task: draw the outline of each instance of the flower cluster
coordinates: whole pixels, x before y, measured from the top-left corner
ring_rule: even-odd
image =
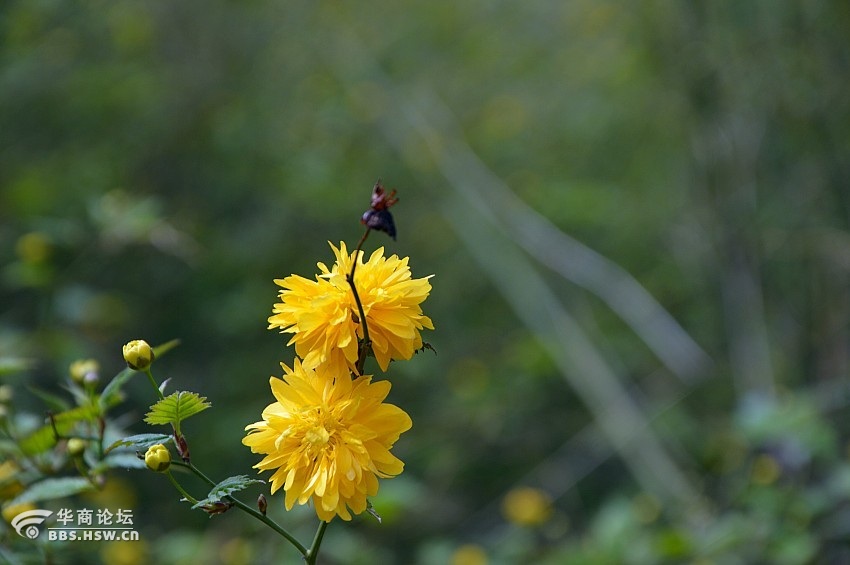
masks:
[[[384,402],[390,390],[389,381],[374,381],[371,375],[362,374],[365,357],[372,354],[384,372],[392,360],[408,360],[424,345],[419,330],[434,328],[431,320],[422,313],[421,305],[431,290],[428,278],[413,279],[407,258],[385,257],[383,248],[376,249],[365,262],[359,247],[351,254],[342,241],[338,247],[331,245],[336,261],[331,268],[318,262],[319,273],[314,280],[295,275],[274,281],[281,289],[268,326],[291,336],[288,345],[294,345],[297,356],[291,368],[282,362],[283,378],[271,377],[270,384],[275,401],[262,412],[262,420],[247,426],[243,444],[265,457],[254,467],[262,471],[271,471],[271,493],[284,489],[286,509],[312,501],[320,521],[329,522],[337,515],[346,520],[367,509],[367,498],[378,493],[378,478],[390,478],[402,472],[404,463],[389,452],[397,440],[412,424],[410,417],[400,407]]]

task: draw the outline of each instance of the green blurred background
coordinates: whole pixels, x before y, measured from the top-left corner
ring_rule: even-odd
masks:
[[[2,378],[15,389],[16,410],[42,411],[28,385],[59,392],[73,359],[94,357],[108,376],[122,370],[121,345],[132,338],[183,343],[156,363],[156,376],[207,396],[214,408],[186,423],[194,460],[216,478],[248,471],[257,460],[239,441],[271,399],[267,380],[295,355],[283,336],[265,330],[279,279],[293,272],[311,277],[317,261],[332,262],[328,241],[356,244],[374,180],[399,190],[397,242],[373,232],[365,247],[409,256],[414,276],[435,275],[425,310],[437,327],[423,336],[436,350],[390,366],[391,401],[409,412],[415,425],[394,448],[407,465],[402,477],[384,482],[374,503],[384,522],[365,516],[329,527],[321,563],[850,563],[850,468],[847,457],[850,345],[850,4],[842,1],[575,1],[374,3],[237,1],[5,0],[0,7],[0,355],[33,360],[28,370]],[[111,473],[101,506],[127,498],[143,541],[126,549],[104,544],[58,552],[54,562],[167,563],[299,563],[298,552],[241,513],[208,518],[181,505],[162,477],[137,470]],[[140,378],[117,413],[133,434],[150,430],[139,421],[153,399]],[[307,541],[315,525],[309,509],[286,514],[277,495],[269,511]]]

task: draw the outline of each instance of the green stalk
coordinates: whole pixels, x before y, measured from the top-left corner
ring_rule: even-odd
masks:
[[[145,371],[148,377],[160,400],[164,399],[164,396],[158,385],[157,385],[155,380],[149,367]]]
[[[165,473],[171,482],[178,491],[182,494],[184,498],[192,504],[197,504],[197,500],[186,492],[173,476],[170,470],[166,470]],[[176,462],[172,462],[173,465]]]
[[[283,537],[288,541],[306,558],[308,554],[308,549],[302,544],[291,534],[273,520],[240,500],[231,495],[225,498],[238,508],[264,523]],[[217,484],[193,464],[175,461],[172,461],[172,465],[182,466],[187,468],[212,487]]]
[[[315,565],[319,550],[326,530],[329,522],[320,521],[320,523],[311,546],[305,556],[305,561],[307,565]]]

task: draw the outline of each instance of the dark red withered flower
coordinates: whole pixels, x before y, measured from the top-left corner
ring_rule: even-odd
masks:
[[[372,229],[385,232],[395,240],[396,238],[396,230],[393,219],[388,209],[398,201],[395,188],[391,192],[386,192],[379,179],[374,185],[371,197],[370,209],[365,212],[361,219],[361,223]]]

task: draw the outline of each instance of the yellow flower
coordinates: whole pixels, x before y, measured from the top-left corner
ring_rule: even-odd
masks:
[[[50,239],[46,234],[39,232],[31,232],[21,236],[16,243],[16,251],[18,255],[24,262],[31,263],[40,263],[47,259],[51,253],[52,249],[52,243]]]
[[[467,544],[458,548],[451,557],[451,565],[488,565],[488,560],[487,555],[485,551],[481,546],[473,544]]]
[[[275,402],[266,407],[262,414],[263,420],[245,427],[249,434],[241,441],[253,451],[267,456],[253,467],[265,471],[275,471],[271,477],[271,494],[282,488],[286,491],[285,506],[289,511],[296,502],[303,505],[312,499],[319,519],[329,521],[338,515],[345,520],[351,520],[350,511],[358,515],[367,508],[367,498],[378,493],[378,478],[389,478],[402,473],[404,463],[389,452],[393,444],[412,424],[408,415],[397,406],[383,403],[390,389],[389,381],[372,382],[371,376],[362,376],[352,380],[347,371],[340,376],[333,375],[325,364],[314,370],[306,367],[297,358],[292,369],[281,363],[285,371],[283,379],[272,377],[270,383]]]
[[[11,523],[12,520],[21,513],[37,509],[34,503],[30,502],[4,506],[2,509],[2,516],[6,521]]]
[[[510,491],[503,500],[502,509],[504,516],[511,522],[520,526],[533,526],[545,523],[549,518],[552,512],[552,501],[548,494],[541,490],[529,487],[519,487]]]
[[[14,460],[6,460],[0,464],[0,500],[4,501],[12,499],[24,490],[24,485],[18,477],[19,474],[22,474],[20,468]]]
[[[296,352],[306,367],[313,368],[327,363],[334,374],[353,368],[358,358],[358,339],[364,338],[356,302],[346,278],[351,271],[355,255],[349,253],[341,241],[339,249],[331,245],[337,260],[330,270],[324,263],[317,263],[321,272],[314,281],[295,275],[274,282],[283,288],[279,294],[281,302],[275,305],[269,321],[269,329],[276,328],[293,335],[288,344],[295,344]],[[434,328],[432,321],[422,313],[421,304],[431,292],[430,277],[412,279],[407,257],[401,259],[395,255],[384,258],[384,248],[378,248],[364,264],[362,253],[358,255],[354,281],[363,306],[374,354],[382,370],[386,371],[391,359],[408,359],[423,345],[420,330]]]

